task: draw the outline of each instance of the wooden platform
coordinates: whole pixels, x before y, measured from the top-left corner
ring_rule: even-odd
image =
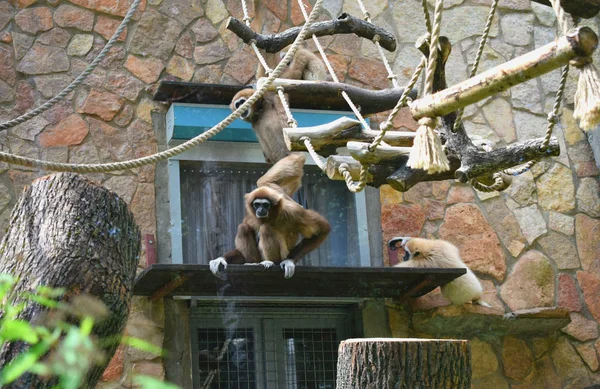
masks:
[[[465,269],[439,269],[344,267],[319,267],[297,266],[295,274],[291,279],[284,279],[282,270],[277,267],[266,270],[258,266],[230,265],[220,280],[210,272],[208,265],[182,265],[154,264],[139,274],[135,280],[134,295],[150,296],[154,299],[170,296],[217,296],[302,297],[379,298],[389,297],[402,298],[424,295],[437,287],[445,284],[465,273]]]

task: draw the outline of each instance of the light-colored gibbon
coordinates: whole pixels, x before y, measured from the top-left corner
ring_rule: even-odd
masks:
[[[304,256],[318,247],[327,237],[330,231],[330,226],[326,219],[313,210],[305,209],[290,197],[300,188],[305,158],[303,154],[293,153],[274,164],[257,182],[258,188],[245,195],[245,217],[239,226],[235,240],[235,249],[209,262],[211,272],[217,276],[221,265],[225,270],[228,264],[255,264],[269,268],[278,263],[283,270],[285,278],[291,278],[295,271],[295,264]]]
[[[290,153],[285,144],[282,129],[287,126],[287,116],[276,92],[268,91],[257,102],[241,115],[241,119],[250,122],[257,137],[267,163],[271,164],[275,163]],[[325,66],[320,58],[313,53],[305,49],[299,49],[290,63],[283,72],[279,78],[310,80],[324,80],[326,76]],[[233,111],[243,104],[254,93],[255,89],[243,89],[233,97],[230,107]],[[256,80],[265,75],[263,67],[259,64]]]
[[[413,238],[397,237],[389,241],[390,248],[395,249],[396,242],[401,241],[405,251],[403,262],[398,263],[395,267],[441,268],[465,268],[467,273],[440,287],[444,297],[448,299],[453,305],[462,305],[466,303],[474,303],[487,307],[491,307],[489,304],[481,300],[483,289],[481,284],[474,274],[461,259],[459,249],[451,243],[443,240],[435,240],[419,238]]]

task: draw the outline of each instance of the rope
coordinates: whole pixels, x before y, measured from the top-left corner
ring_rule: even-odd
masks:
[[[383,50],[383,49],[379,43],[380,38],[378,35],[374,35],[373,41],[377,48],[380,56],[388,74],[388,79],[390,79],[392,83],[395,88],[399,88],[399,85],[397,81],[397,76],[394,74],[392,69]],[[362,1],[363,0],[357,0],[359,6],[363,15],[364,20],[370,23],[372,22],[369,13],[366,9]]]
[[[95,69],[104,58],[110,49],[112,48],[134,14],[141,0],[134,0],[121,23],[115,32],[99,54],[97,56],[79,76],[58,94],[40,106],[16,118],[4,123],[0,124],[0,130],[11,128],[24,122],[46,111],[64,98],[83,82]]]
[[[291,112],[291,111],[284,94],[284,89],[282,86],[278,86],[280,87],[277,87],[277,92],[280,99],[286,115],[287,119],[287,125],[291,127],[296,128],[297,126],[297,122],[294,118]]]
[[[432,28],[431,20],[428,8],[427,0],[422,0],[421,5],[422,3],[422,8],[424,15],[427,32],[431,34]]]
[[[500,0],[494,0],[491,6],[486,23],[484,30],[481,37],[480,42],[473,65],[470,73],[470,77],[475,76],[482,56],[485,45],[489,36],[493,20],[499,1]],[[456,132],[461,124],[464,111],[464,109],[457,110],[456,119],[452,131]]]
[[[356,193],[361,191],[365,188],[367,179],[368,173],[367,167],[363,164],[361,164],[361,168],[359,177],[359,181],[355,184],[349,170],[349,166],[345,163],[339,165],[338,171],[343,175],[348,188],[351,192]]]
[[[314,160],[317,165],[322,171],[326,171],[326,163],[322,157],[316,153],[313,146],[312,146],[310,137],[306,136],[304,136],[299,139],[301,140],[304,144],[309,153]]]
[[[547,127],[544,139],[540,151],[544,151],[548,148],[555,125],[558,121],[559,111],[563,96],[568,76],[569,66],[567,65],[562,68],[560,81],[555,98],[552,111],[548,114],[547,123]],[[491,192],[504,189],[508,186],[504,176],[496,172],[493,176],[495,181],[494,184],[488,186],[475,179],[470,180],[470,184],[476,189],[482,192]],[[532,160],[519,167],[504,170],[503,173],[510,176],[516,176],[522,174],[530,169],[538,161]]]
[[[323,0],[317,0],[310,16],[281,62],[277,66],[261,87],[251,95],[248,100],[226,118],[209,130],[173,148],[148,156],[120,162],[101,164],[79,164],[57,163],[19,156],[10,153],[0,152],[0,161],[25,166],[57,171],[66,171],[80,173],[96,173],[130,169],[159,162],[178,155],[202,143],[217,134],[238,118],[264,94],[272,83],[281,73],[293,57],[308,31],[308,26],[314,22],[322,6]]]
[[[409,97],[409,94],[416,84],[423,68],[425,67],[426,63],[426,59],[423,57],[419,65],[416,67],[411,79],[405,88],[403,93],[401,97],[396,105],[390,113],[386,121],[382,122],[380,126],[380,132],[375,138],[369,147],[369,151],[373,152],[377,148],[384,138],[387,131],[393,128],[393,121],[402,108],[406,104]]]

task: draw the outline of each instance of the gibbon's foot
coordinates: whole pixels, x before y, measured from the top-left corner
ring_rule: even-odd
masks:
[[[209,267],[211,271],[216,276],[220,269],[220,265],[223,265],[223,270],[226,270],[227,266],[227,262],[225,261],[224,257],[220,257],[213,260],[209,261]]]
[[[266,269],[268,269],[275,265],[274,262],[267,260],[265,260],[259,263],[259,264],[263,266]]]
[[[251,265],[256,266],[260,265],[264,267],[266,269],[268,269],[275,265],[274,262],[266,260],[263,261],[259,263],[252,262],[254,263],[245,263],[245,265]]]
[[[294,275],[295,271],[295,265],[294,261],[287,259],[280,263],[280,267],[284,270],[284,278],[288,279],[292,277]]]

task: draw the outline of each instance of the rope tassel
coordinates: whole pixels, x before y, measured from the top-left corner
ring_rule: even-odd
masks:
[[[410,168],[417,169],[422,169],[432,174],[446,171],[450,169],[449,162],[442,146],[441,141],[435,130],[438,124],[436,119],[426,117],[419,120],[419,124],[407,164]]]
[[[575,95],[575,109],[573,115],[575,119],[579,121],[579,126],[586,131],[596,128],[600,123],[600,76],[596,67],[590,62],[582,66]]]

